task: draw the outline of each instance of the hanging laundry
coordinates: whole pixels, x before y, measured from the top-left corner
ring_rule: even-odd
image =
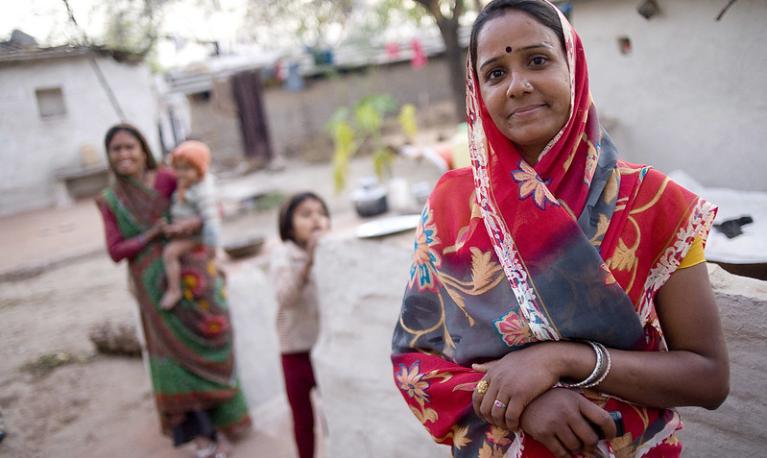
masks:
[[[284,60],[280,57],[275,64],[274,76],[281,82],[283,82],[287,79],[288,75],[286,65]]]
[[[415,38],[411,42],[411,47],[413,52],[413,56],[411,60],[411,64],[412,68],[416,69],[420,69],[426,65],[428,60],[421,43],[419,39]]]
[[[388,60],[398,60],[400,53],[400,47],[398,43],[394,42],[386,43],[385,48],[386,56]]]
[[[294,62],[287,65],[287,77],[284,82],[284,88],[289,91],[301,91],[304,87],[304,81],[302,76],[300,72],[300,65],[298,62]]]

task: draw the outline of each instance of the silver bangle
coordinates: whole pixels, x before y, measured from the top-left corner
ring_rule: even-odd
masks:
[[[605,380],[611,369],[611,358],[609,353],[605,346],[600,343],[596,343],[597,346],[599,346],[604,356],[605,363],[604,368],[602,372],[598,378],[593,383],[585,385],[581,388],[592,388],[597,386],[601,384]]]
[[[590,374],[582,381],[575,383],[560,382],[560,385],[566,388],[589,388],[597,385],[603,381],[609,371],[610,365],[609,355],[603,345],[590,341],[585,341],[591,346],[595,353],[596,361],[594,368]]]

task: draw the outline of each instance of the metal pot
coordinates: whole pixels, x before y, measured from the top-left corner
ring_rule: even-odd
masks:
[[[357,214],[361,217],[369,217],[382,214],[388,212],[388,206],[386,189],[378,183],[375,177],[365,177],[360,180],[360,184],[352,193],[352,201]]]

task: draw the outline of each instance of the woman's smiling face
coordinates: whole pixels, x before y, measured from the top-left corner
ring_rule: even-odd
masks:
[[[524,157],[530,163],[534,165],[543,149],[568,121],[570,110],[570,83],[568,67],[564,52],[556,33],[524,12],[510,10],[488,21],[479,32],[477,42],[476,70],[481,94],[488,111],[496,127],[517,146]]]
[[[119,130],[113,137],[108,146],[108,157],[116,174],[123,176],[129,176],[138,177],[145,171],[147,164],[147,153],[143,150],[139,141],[133,134],[126,130]]]

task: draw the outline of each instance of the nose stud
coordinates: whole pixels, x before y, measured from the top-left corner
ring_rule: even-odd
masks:
[[[506,93],[508,97],[516,97],[521,95],[525,93],[530,93],[534,90],[532,85],[529,81],[525,80],[521,82],[510,82]]]

